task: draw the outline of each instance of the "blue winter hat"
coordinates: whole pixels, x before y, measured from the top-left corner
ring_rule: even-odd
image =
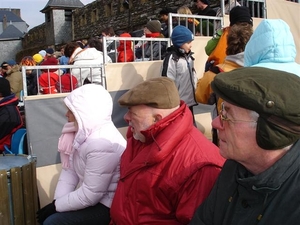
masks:
[[[192,32],[187,28],[184,26],[179,25],[175,27],[172,32],[171,39],[174,46],[180,48],[183,44],[194,40],[194,36]]]
[[[8,65],[13,66],[17,64],[15,60],[11,59],[12,60],[8,60],[7,63]]]

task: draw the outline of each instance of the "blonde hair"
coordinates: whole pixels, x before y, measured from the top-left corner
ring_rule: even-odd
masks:
[[[177,13],[179,14],[183,14],[192,15],[192,13],[189,7],[187,6],[182,6],[178,8]],[[191,18],[182,18],[181,16],[180,20],[187,20],[191,22],[195,22],[194,23],[196,27],[199,23],[200,22],[195,19]]]
[[[182,7],[178,8],[177,13],[180,14],[185,14],[192,15],[192,13],[190,9],[188,8],[190,7],[184,6],[180,6]]]

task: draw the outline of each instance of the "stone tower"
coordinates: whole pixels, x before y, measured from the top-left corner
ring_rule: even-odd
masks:
[[[83,7],[85,5],[79,0],[49,0],[45,7],[39,12],[45,13],[45,34],[46,38],[45,43],[47,45],[54,45],[58,44],[65,43],[72,41],[72,12],[74,9]]]

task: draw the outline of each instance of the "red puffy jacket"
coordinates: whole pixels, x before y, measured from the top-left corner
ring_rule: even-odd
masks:
[[[117,62],[130,62],[134,61],[134,54],[132,48],[132,43],[133,42],[129,41],[120,40],[120,44],[117,50],[118,52],[118,57]],[[121,37],[130,37],[132,36],[128,33],[124,33],[119,36]]]
[[[188,224],[197,208],[209,194],[225,160],[220,156],[218,148],[213,144],[196,128],[192,125],[192,115],[185,103],[181,102],[181,107],[170,115],[156,123],[143,133],[146,137],[147,142],[143,143],[134,139],[129,129],[127,136],[128,140],[126,149],[121,158],[120,178],[111,208],[111,224],[122,225],[162,224],[171,225]]]

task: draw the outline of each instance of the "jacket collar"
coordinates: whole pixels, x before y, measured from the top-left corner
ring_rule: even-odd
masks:
[[[254,190],[260,192],[271,192],[280,188],[283,183],[289,178],[294,171],[300,167],[299,163],[300,159],[300,141],[298,140],[284,156],[279,160],[275,164],[265,171],[257,175],[253,176],[248,176],[249,172],[242,166],[238,167],[238,174],[236,178],[238,183],[244,186],[248,186]]]

